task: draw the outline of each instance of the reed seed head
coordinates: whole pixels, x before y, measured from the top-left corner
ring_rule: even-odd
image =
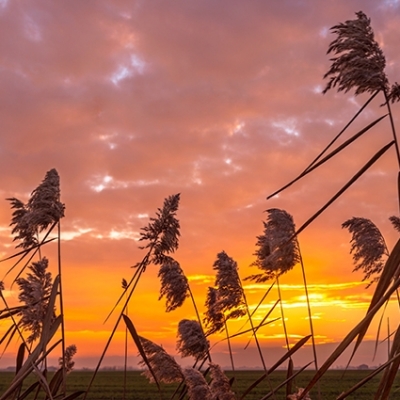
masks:
[[[189,286],[188,281],[182,269],[177,261],[170,257],[165,257],[163,262],[159,270],[158,275],[161,280],[161,286],[159,300],[165,296],[166,298],[166,311],[168,312],[172,311],[181,306],[189,295]]]
[[[26,278],[19,278],[15,281],[19,285],[20,292],[18,296],[19,300],[27,306],[22,308],[19,314],[21,315],[20,325],[25,329],[31,332],[27,340],[28,344],[39,338],[42,330],[42,325],[48,310],[48,298],[52,289],[52,280],[51,273],[47,272],[48,262],[47,258],[43,258],[41,261],[35,262],[28,268],[30,272],[28,273]]]
[[[64,215],[65,206],[60,201],[60,179],[56,169],[52,169],[47,172],[45,177],[41,184],[33,191],[27,205],[30,212],[29,215],[29,223],[36,227],[39,232],[45,229],[53,223],[59,221]]]
[[[331,59],[332,63],[330,68],[323,78],[330,78],[330,79],[323,92],[324,93],[337,85],[339,91],[343,91],[347,92],[354,88],[356,95],[366,92],[373,93],[378,90],[387,90],[388,86],[388,81],[384,71],[386,61],[383,52],[374,38],[374,34],[370,24],[370,19],[361,11],[356,13],[357,18],[331,27],[331,32],[337,35],[336,39],[332,41],[328,49],[328,54],[332,53],[337,56]]]
[[[188,388],[189,398],[192,400],[214,400],[212,393],[204,377],[201,372],[193,368],[184,368],[183,373],[185,378],[185,382]]]
[[[205,317],[203,321],[208,329],[206,334],[208,335],[222,331],[224,327],[224,323],[225,319],[224,314],[222,310],[221,304],[218,299],[218,290],[212,287],[208,287],[207,295],[205,304],[206,308]]]
[[[400,218],[396,216],[391,216],[389,219],[396,231],[400,233]]]
[[[145,338],[140,336],[139,338],[148,361],[158,381],[166,383],[182,382],[183,376],[181,368],[174,358],[167,353],[162,347]],[[152,383],[154,382],[154,378],[148,369],[144,371],[143,375]],[[143,360],[138,363],[143,366],[147,366]]]
[[[207,340],[201,327],[199,323],[195,320],[190,320],[184,319],[179,322],[178,327],[178,332],[177,349],[182,357],[193,356],[196,360],[196,361],[204,359],[208,353],[210,345],[208,340]]]
[[[64,367],[67,373],[71,372],[72,371],[75,364],[75,361],[73,361],[73,358],[77,351],[77,349],[76,345],[69,345],[65,350],[65,354],[64,363],[62,357],[59,358],[59,365],[60,367]]]
[[[214,363],[210,363],[210,373],[212,380],[210,384],[210,388],[214,399],[223,400],[235,400],[236,397],[230,386],[229,379],[228,379],[219,365]]]
[[[353,254],[353,260],[355,267],[353,271],[357,271],[360,270],[364,272],[363,280],[367,280],[372,279],[368,286],[379,279],[379,275],[383,268],[384,264],[384,257],[388,255],[388,251],[383,237],[381,233],[374,223],[368,219],[359,217],[354,217],[342,223],[342,228],[347,228],[352,235],[350,253]]]
[[[257,244],[258,248],[255,253],[256,257],[256,261],[251,265],[259,267],[263,272],[260,274],[253,275],[247,278],[259,282],[264,282],[268,280],[273,279],[292,269],[300,261],[300,253],[297,240],[295,236],[295,226],[292,216],[284,210],[274,208],[267,210],[268,215],[267,220],[264,224],[264,234],[257,237]]]
[[[152,262],[157,265],[161,265],[163,262],[167,254],[172,253],[179,247],[180,225],[176,217],[176,213],[178,209],[180,197],[180,194],[170,196],[164,200],[164,204],[162,209],[158,208],[156,214],[156,218],[150,218],[150,223],[142,229],[140,240],[147,240],[148,242],[143,248],[153,248],[153,257]]]
[[[237,263],[223,251],[217,254],[217,259],[213,265],[213,269],[217,271],[215,285],[218,291],[218,300],[220,304],[220,308],[223,313],[227,313],[225,316],[226,319],[233,318],[238,318],[246,314],[243,296],[243,289],[240,280]]]
[[[28,248],[38,243],[37,234],[47,228],[52,224],[59,221],[64,215],[65,206],[60,201],[60,181],[58,173],[54,168],[47,172],[45,177],[41,184],[33,191],[27,205],[15,198],[7,198],[11,203],[11,208],[14,209],[10,225],[13,226],[12,233],[15,234],[14,241],[19,240],[23,241],[15,247]]]

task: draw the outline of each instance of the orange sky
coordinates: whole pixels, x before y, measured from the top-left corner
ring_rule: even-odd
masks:
[[[214,281],[212,263],[222,249],[238,262],[241,279],[256,272],[249,266],[254,260],[256,236],[262,233],[265,210],[274,207],[288,210],[299,227],[358,171],[377,150],[392,139],[388,119],[382,122],[334,160],[269,201],[266,197],[301,172],[316,155],[333,138],[369,97],[332,92],[320,94],[325,84],[321,76],[329,69],[328,44],[334,39],[328,29],[339,22],[355,18],[355,12],[362,10],[371,18],[375,36],[385,53],[389,80],[399,80],[400,3],[396,0],[374,1],[218,1],[102,1],[0,0],[0,113],[1,129],[0,142],[1,198],[16,197],[25,201],[50,168],[56,168],[61,178],[61,194],[67,210],[62,223],[62,251],[67,341],[78,345],[77,366],[93,366],[102,351],[114,321],[103,322],[121,292],[121,278],[129,279],[133,271],[130,267],[144,257],[137,240],[141,229],[168,195],[182,193],[178,215],[181,225],[181,242],[175,258],[181,263],[202,312],[207,289]],[[361,282],[362,273],[351,273],[350,235],[340,224],[353,216],[371,218],[382,231],[390,249],[398,238],[387,218],[398,213],[396,181],[397,172],[396,157],[393,147],[348,191],[299,237],[311,296],[317,342],[323,344],[338,342],[363,316],[372,292]],[[159,284],[156,267],[147,269],[128,308],[138,332],[174,353],[178,320],[196,316],[189,301],[180,309],[166,315],[164,301],[158,301]],[[281,278],[288,328],[293,342],[309,332],[300,268]],[[9,225],[11,214],[7,200],[0,208],[0,257],[14,253]],[[283,348],[281,322],[260,329],[260,337],[265,348]],[[378,96],[343,140],[385,112],[380,106],[384,100]],[[250,305],[256,305],[269,286],[244,282]],[[238,365],[258,365],[257,355],[245,356],[242,349],[247,340],[237,338]],[[108,353],[121,356],[123,351],[123,328]],[[384,318],[389,317],[393,329],[397,326],[398,308],[391,302]],[[274,289],[260,310],[260,320],[278,297]],[[54,275],[56,271],[55,243],[46,250]],[[5,281],[10,302],[18,298],[9,276]],[[374,364],[366,349],[359,360]],[[377,320],[366,337],[375,340]],[[226,354],[226,343],[220,343],[214,351]],[[0,367],[13,363],[6,353]],[[241,321],[231,323],[232,332],[241,327]],[[385,359],[386,348],[382,345],[380,362]],[[2,264],[3,275],[12,264]],[[394,115],[399,115],[398,105],[393,106]],[[0,321],[0,329],[6,329],[6,322]]]

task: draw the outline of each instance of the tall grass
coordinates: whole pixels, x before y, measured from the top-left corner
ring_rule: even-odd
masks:
[[[61,203],[59,175],[55,169],[50,170],[26,203],[16,198],[9,199],[12,210],[11,226],[18,251],[5,260],[14,262],[6,273],[18,287],[20,305],[9,305],[3,295],[4,283],[0,283],[0,296],[5,306],[0,312],[0,319],[8,320],[10,325],[0,340],[0,344],[6,348],[17,339],[21,342],[16,355],[16,369],[14,378],[0,399],[23,399],[27,397],[70,400],[88,396],[109,347],[119,326],[123,323],[126,336],[124,355],[127,360],[127,340],[129,335],[136,345],[145,377],[157,386],[160,398],[164,398],[161,383],[179,383],[171,398],[199,400],[224,400],[245,399],[266,379],[269,389],[261,398],[275,398],[278,390],[285,386],[287,399],[310,399],[310,392],[338,358],[354,342],[353,357],[363,339],[372,320],[398,290],[400,283],[400,239],[390,252],[382,235],[371,221],[358,217],[344,222],[342,226],[352,233],[351,248],[356,270],[363,269],[367,283],[377,285],[366,315],[354,327],[322,365],[318,364],[308,287],[298,236],[323,212],[341,196],[394,145],[400,170],[400,153],[390,104],[400,100],[400,85],[390,85],[384,70],[386,61],[382,51],[375,40],[369,18],[362,12],[358,12],[355,19],[333,26],[331,30],[337,37],[329,46],[328,53],[333,53],[332,65],[324,77],[329,79],[323,93],[335,88],[344,92],[354,90],[355,94],[370,93],[371,97],[342,130],[298,176],[269,197],[289,188],[302,178],[327,162],[389,116],[391,135],[390,140],[336,193],[297,230],[292,217],[286,210],[268,209],[263,233],[257,237],[254,266],[260,271],[247,278],[260,282],[271,282],[270,288],[260,300],[260,305],[275,284],[278,289],[279,297],[259,324],[255,325],[253,319],[258,307],[251,310],[247,300],[236,261],[223,251],[218,253],[213,268],[216,273],[214,285],[208,289],[205,314],[201,316],[183,269],[173,255],[179,246],[180,226],[178,215],[180,193],[169,196],[141,232],[143,258],[135,264],[132,278],[123,281],[121,294],[111,309],[107,319],[115,317],[114,324],[86,390],[66,395],[66,376],[74,366],[73,357],[78,349],[73,345],[67,345],[64,315],[61,258],[61,229],[60,220],[64,215],[65,205]],[[183,368],[160,346],[141,335],[128,312],[128,307],[144,273],[150,265],[156,266],[161,283],[159,298],[166,300],[166,312],[172,312],[183,305],[189,296],[192,301],[198,320],[184,319],[179,322],[177,336],[177,351],[183,357],[190,357],[194,363],[192,367]],[[279,279],[297,265],[301,266],[311,333],[293,344],[289,344],[284,314],[284,301]],[[231,341],[242,334],[256,341],[264,372],[239,395],[234,391],[235,369]],[[358,390],[377,374],[383,373],[374,400],[388,400],[400,363],[400,330],[396,329],[390,346],[390,333],[388,328],[388,361],[337,399],[342,399]],[[268,368],[264,360],[262,348],[257,336],[259,328],[271,322],[269,316],[279,304],[287,347],[286,353]],[[383,95],[386,114],[373,121],[338,147],[331,149],[337,139],[379,94]],[[315,373],[303,388],[295,388],[292,383],[298,373],[293,370],[292,356],[312,339]],[[234,376],[230,380],[219,365],[212,362],[212,334],[225,331]],[[48,269],[49,261],[45,255],[46,245],[57,240],[57,274],[54,279]],[[50,379],[47,370],[47,357],[59,351],[59,369]],[[286,379],[274,387],[270,377],[276,369],[286,365],[287,369]],[[244,323],[239,332],[231,333],[229,327],[230,321],[240,318]],[[399,230],[400,218],[394,215],[391,220],[395,228]],[[25,379],[36,377],[29,387],[24,386]],[[124,398],[128,396],[125,373]],[[301,370],[309,367],[309,363],[302,366]]]

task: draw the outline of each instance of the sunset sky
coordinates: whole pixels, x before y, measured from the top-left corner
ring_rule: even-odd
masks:
[[[388,117],[328,163],[269,201],[265,198],[302,171],[370,97],[331,90],[323,96],[324,74],[329,68],[328,44],[335,38],[328,29],[337,23],[353,18],[360,9],[370,17],[375,37],[386,55],[386,72],[391,82],[400,81],[400,0],[299,1],[131,0],[28,0],[0,0],[0,168],[1,174],[0,197],[0,255],[2,259],[15,252],[10,229],[11,210],[6,198],[16,197],[25,202],[49,169],[56,168],[61,178],[61,195],[67,209],[61,222],[62,238],[61,248],[67,343],[78,346],[77,367],[94,366],[109,338],[117,313],[103,323],[121,293],[121,278],[129,280],[144,253],[139,247],[140,228],[145,227],[168,195],[181,193],[178,215],[181,226],[181,241],[175,256],[187,276],[201,312],[208,287],[214,284],[213,262],[222,250],[238,262],[241,279],[259,271],[249,265],[254,261],[255,244],[269,208],[286,209],[299,226],[330,199],[392,137]],[[340,225],[353,216],[369,218],[380,228],[390,249],[398,237],[387,218],[398,214],[396,153],[392,147],[374,166],[299,236],[309,287],[317,342],[322,356],[362,319],[374,288],[367,289],[361,273],[353,273],[349,232]],[[182,318],[195,319],[195,312],[189,298],[182,308],[167,314],[164,300],[158,300],[160,287],[156,266],[146,270],[127,310],[139,333],[175,354],[177,324]],[[299,265],[280,280],[291,344],[310,333],[301,272]],[[284,346],[282,323],[278,321],[258,332],[270,366]],[[386,112],[380,94],[345,135],[341,142]],[[238,365],[259,366],[254,343],[244,352],[248,337],[237,338],[234,342]],[[120,363],[123,353],[124,328],[121,324],[104,364]],[[270,284],[243,282],[250,306],[257,305]],[[391,301],[384,316],[381,339],[398,325],[398,306]],[[376,365],[387,357],[386,344],[381,345],[375,361],[367,348],[355,362]],[[12,272],[4,279],[9,302],[15,305],[18,295]],[[261,320],[278,298],[274,288],[262,304],[256,318]],[[44,250],[56,275],[56,244],[49,244]],[[214,348],[224,366],[229,364],[225,341]],[[14,355],[6,351],[0,366],[13,365]],[[375,339],[379,317],[367,334],[366,341]],[[312,361],[308,346],[298,364]],[[232,334],[242,327],[245,320],[230,323]],[[136,348],[130,343],[132,365],[136,365]],[[3,277],[12,264],[2,263],[0,272]],[[392,105],[395,118],[400,116],[399,104]],[[0,330],[4,332],[9,322],[0,320]],[[213,344],[225,336],[210,337]],[[279,317],[278,309],[271,317]]]

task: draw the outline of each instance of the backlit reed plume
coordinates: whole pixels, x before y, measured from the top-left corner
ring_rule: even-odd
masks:
[[[212,380],[209,386],[213,395],[213,399],[224,400],[235,400],[236,397],[230,386],[229,379],[228,379],[219,365],[214,363],[210,363],[210,373]]]
[[[59,358],[59,366],[65,368],[67,373],[71,372],[73,370],[75,363],[75,361],[73,361],[73,357],[74,357],[77,351],[77,349],[76,345],[71,345],[67,347],[66,346],[65,352],[64,361],[62,357]]]
[[[264,234],[257,237],[257,244],[258,248],[255,253],[256,257],[256,261],[252,265],[264,271],[260,274],[253,275],[247,278],[255,281],[259,283],[278,277],[292,269],[300,261],[298,244],[295,235],[295,226],[292,216],[284,210],[274,208],[267,210],[268,215],[267,220],[264,224]]]
[[[28,267],[29,271],[26,278],[19,278],[15,281],[19,285],[20,292],[18,296],[19,301],[27,306],[20,311],[21,319],[20,324],[23,329],[30,331],[30,334],[26,342],[31,343],[38,338],[39,338],[42,330],[42,325],[48,309],[48,298],[52,289],[52,280],[51,273],[47,272],[48,262],[47,258],[44,258],[37,262],[33,262],[32,265]]]
[[[390,217],[389,218],[389,219],[396,231],[400,233],[400,218],[396,216],[392,216]]]
[[[172,311],[181,306],[189,295],[189,288],[188,281],[179,263],[172,258],[167,256],[168,257],[164,257],[163,261],[158,273],[158,277],[160,277],[161,282],[161,286],[159,300],[165,296],[166,298],[166,312]]]
[[[181,368],[174,358],[167,353],[162,347],[145,338],[140,336],[140,341],[147,358],[147,360],[157,380],[161,382],[167,383],[182,382],[183,376]],[[142,374],[152,383],[154,383],[154,377],[147,368]],[[145,362],[142,360],[138,363],[143,366],[147,366]]]
[[[379,275],[384,267],[385,259],[389,254],[385,241],[380,231],[373,222],[368,219],[359,217],[354,217],[342,223],[342,228],[347,228],[352,235],[350,252],[353,256],[353,260],[355,267],[353,271],[357,271],[360,270],[364,272],[363,280],[370,280],[369,286],[379,279]]]
[[[324,93],[337,86],[339,91],[347,92],[355,88],[355,95],[366,92],[373,93],[381,90],[385,93],[386,101],[394,103],[400,101],[400,85],[396,82],[390,87],[387,76],[384,71],[386,64],[384,53],[374,38],[374,34],[370,24],[371,20],[361,11],[356,13],[357,19],[353,20],[349,20],[332,27],[331,32],[338,35],[330,44],[327,53],[332,53],[336,56],[331,59],[332,63],[324,78],[330,78],[323,92]]]
[[[217,272],[216,276],[215,285],[217,287],[219,307],[225,315],[225,319],[236,318],[240,317],[246,314],[245,305],[243,298],[243,290],[238,273],[238,267],[236,262],[223,251],[217,254],[217,258],[213,265],[213,269]]]
[[[214,291],[210,288],[207,295],[206,303],[207,309],[204,322],[208,325],[208,333],[214,333],[225,328],[226,335],[229,351],[232,366],[232,370],[234,370],[233,354],[230,341],[227,322],[230,319],[238,318],[246,314],[245,304],[243,300],[243,291],[238,273],[237,263],[223,251],[217,254],[217,258],[213,265],[213,269],[217,272],[215,282],[216,290]],[[220,324],[222,321],[222,327]]]
[[[176,215],[179,206],[180,194],[170,196],[164,200],[164,204],[162,208],[158,208],[155,218],[150,218],[150,223],[142,229],[140,240],[148,240],[147,244],[140,248],[148,248],[152,250],[152,255],[151,262],[157,265],[161,265],[165,261],[166,254],[175,252],[174,251],[179,247],[180,225]]]
[[[45,177],[41,184],[32,192],[31,196],[26,204],[15,198],[7,198],[11,203],[11,208],[15,210],[12,215],[11,226],[13,225],[12,234],[16,234],[14,240],[21,240],[21,243],[15,247],[28,248],[38,243],[37,234],[49,227],[52,224],[59,221],[64,215],[64,205],[60,201],[60,181],[58,173],[54,168],[47,172]]]
[[[322,93],[326,93],[328,90],[337,86],[339,91],[343,91],[347,92],[354,87],[356,95],[366,92],[372,93],[378,90],[384,90],[388,85],[388,81],[384,71],[386,63],[384,55],[378,44],[375,40],[373,31],[370,25],[370,19],[361,11],[356,13],[357,19],[344,22],[334,26],[331,29],[332,33],[337,34],[337,38],[330,44],[327,53],[332,53],[337,56],[331,59],[332,63],[330,68],[323,78],[331,78]]]
[[[219,332],[224,328],[224,324],[225,318],[221,308],[221,304],[218,300],[218,290],[213,287],[209,287],[207,293],[205,305],[206,308],[204,322],[207,328],[206,334],[208,335]]]
[[[217,399],[213,395],[204,377],[201,372],[193,368],[185,368],[183,371],[184,376],[187,387],[190,400],[212,400]]]
[[[209,352],[210,347],[209,342],[206,338],[202,329],[199,323],[195,320],[190,320],[184,319],[179,322],[178,327],[178,332],[177,349],[182,357],[186,357],[191,356],[195,358],[196,362],[205,358]]]

